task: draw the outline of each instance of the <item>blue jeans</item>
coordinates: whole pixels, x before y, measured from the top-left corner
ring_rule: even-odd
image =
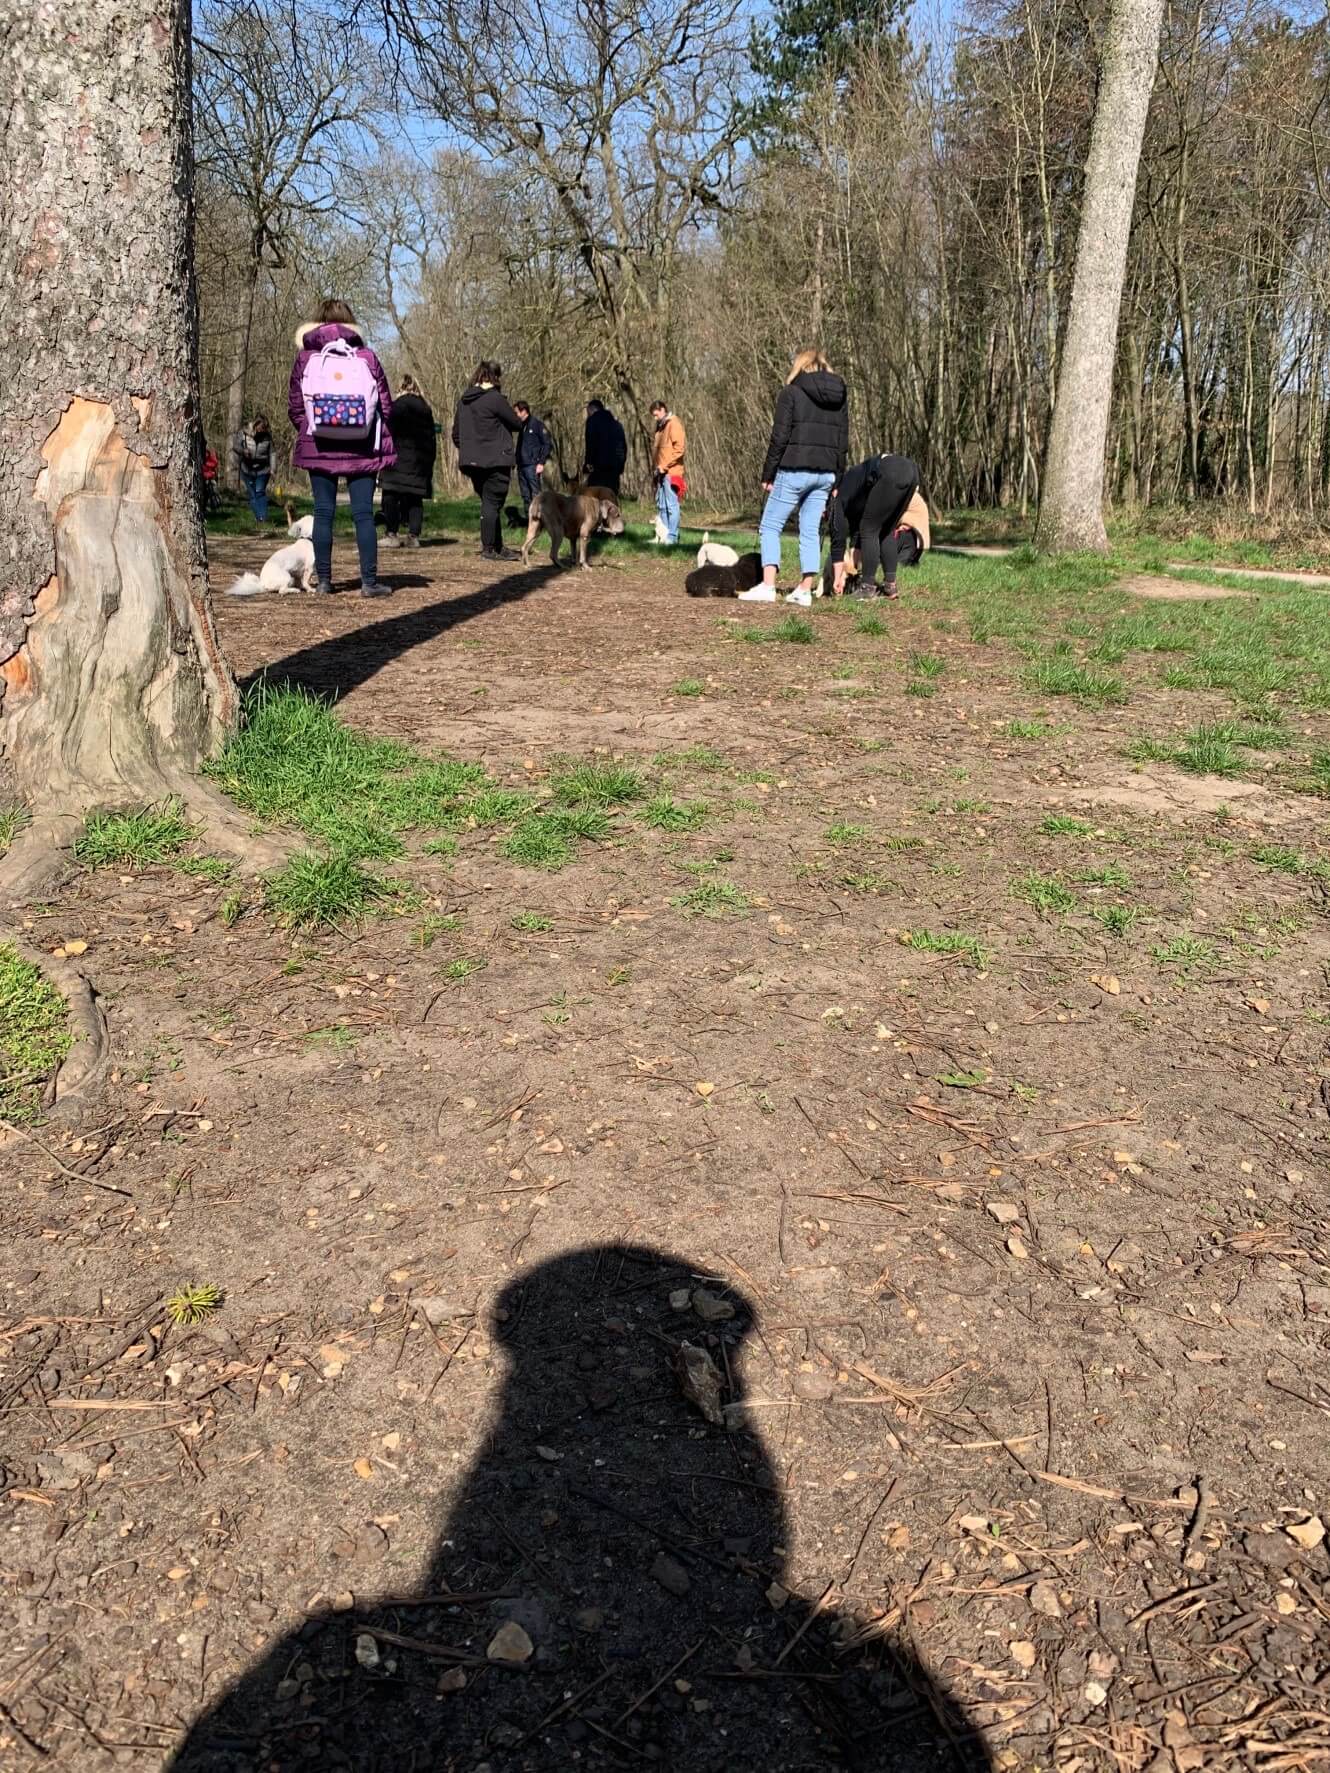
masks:
[[[542,476],[537,473],[535,463],[520,463],[516,466],[519,489],[524,505],[529,508],[531,502],[541,489]]]
[[[778,470],[763,510],[759,532],[762,565],[779,567],[781,559],[781,535],[787,520],[797,509],[799,516],[799,554],[801,575],[816,576],[820,565],[819,525],[836,477],[831,472]]]
[[[252,512],[257,522],[261,524],[266,523],[268,514],[268,489],[270,474],[268,470],[252,471],[248,470],[241,465],[240,478]]]
[[[362,586],[375,582],[377,571],[377,538],[374,521],[373,498],[376,477],[369,473],[346,476],[351,511],[355,530]],[[309,473],[314,506],[313,544],[316,576],[321,581],[330,581],[332,576],[333,521],[335,512],[338,476],[311,469]]]
[[[681,501],[668,475],[660,480],[657,489],[657,509],[662,522],[666,529],[668,542],[672,544],[678,541],[681,512]]]

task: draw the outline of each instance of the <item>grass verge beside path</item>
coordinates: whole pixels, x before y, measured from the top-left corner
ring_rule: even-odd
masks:
[[[67,1007],[63,998],[36,966],[22,958],[12,946],[0,943],[0,1118],[17,1125],[29,1124],[39,1118],[43,1088],[50,1073],[70,1049],[71,1039],[67,1025]]]

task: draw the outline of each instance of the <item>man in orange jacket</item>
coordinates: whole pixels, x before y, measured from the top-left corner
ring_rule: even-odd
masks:
[[[686,436],[683,424],[670,410],[665,401],[657,400],[651,407],[655,428],[653,442],[653,461],[657,493],[657,509],[665,534],[661,539],[670,546],[678,542],[681,509],[680,488],[683,483],[683,466],[686,449]]]

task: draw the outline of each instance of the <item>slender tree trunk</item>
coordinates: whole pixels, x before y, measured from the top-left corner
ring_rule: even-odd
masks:
[[[243,427],[247,394],[255,302],[260,272],[259,244],[257,238],[246,262],[243,311],[235,342],[230,381],[227,392],[227,433],[223,467],[224,483],[233,491],[240,489],[239,462],[231,447],[232,440]]]
[[[6,108],[3,149],[10,186],[10,216],[0,260],[10,354],[0,394],[0,526],[7,540],[0,592],[0,749],[35,817],[27,839],[10,851],[0,882],[9,899],[31,893],[52,872],[53,852],[90,808],[151,803],[172,795],[208,814],[240,848],[244,827],[194,780],[199,764],[216,749],[236,712],[236,691],[212,625],[198,497],[199,424],[193,271],[189,0],[82,0],[75,16],[58,0],[34,0],[8,13],[0,40],[14,95]]]
[[[1106,552],[1108,545],[1103,515],[1105,456],[1120,310],[1140,154],[1158,57],[1164,0],[1116,0],[1109,30],[1102,78],[1089,150],[1070,310],[1063,350],[1057,404],[1052,421],[1037,536],[1038,546],[1053,552],[1087,549]]]

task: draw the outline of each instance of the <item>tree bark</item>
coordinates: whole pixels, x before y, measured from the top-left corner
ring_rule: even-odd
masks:
[[[1164,0],[1115,0],[1088,157],[1075,271],[1056,408],[1053,414],[1036,541],[1040,548],[1056,553],[1083,549],[1106,552],[1108,544],[1103,515],[1105,456],[1119,318],[1141,149],[1158,58]]]
[[[205,543],[198,506],[197,314],[193,274],[189,0],[82,0],[75,14],[56,0],[34,0],[7,13],[0,44],[12,84],[2,141],[11,197],[0,265],[9,353],[0,399],[0,529],[7,540],[0,592],[0,748],[35,819],[0,871],[0,890],[10,899],[36,889],[51,867],[51,852],[94,807],[151,804],[173,796],[204,814],[226,847],[243,848],[245,826],[195,780],[198,767],[218,746],[236,714],[237,694],[214,629],[207,588]]]

